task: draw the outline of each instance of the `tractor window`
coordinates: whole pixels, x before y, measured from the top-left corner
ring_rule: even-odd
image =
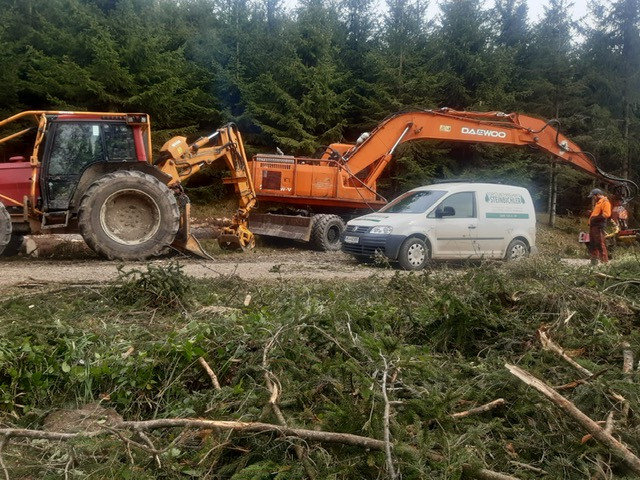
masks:
[[[77,175],[87,166],[93,163],[103,161],[104,158],[100,125],[88,123],[60,123],[57,128],[50,155],[48,171],[50,175]]]
[[[136,153],[132,127],[124,124],[104,124],[103,129],[108,161],[136,161]]]

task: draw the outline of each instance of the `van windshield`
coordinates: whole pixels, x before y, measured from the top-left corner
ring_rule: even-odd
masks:
[[[409,192],[395,199],[387,205],[382,208],[379,212],[392,213],[406,213],[415,214],[424,213],[440,199],[447,191],[431,190],[427,190],[425,191],[417,191]]]

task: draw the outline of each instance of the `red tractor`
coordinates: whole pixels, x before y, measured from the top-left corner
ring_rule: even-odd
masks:
[[[17,253],[24,234],[53,233],[80,233],[89,247],[104,257],[127,260],[145,259],[165,252],[171,246],[206,256],[189,232],[189,200],[183,191],[181,182],[202,168],[223,158],[232,174],[228,181],[234,184],[239,195],[240,204],[231,226],[226,228],[219,240],[223,246],[237,245],[244,248],[253,246],[253,237],[246,227],[246,217],[255,203],[255,196],[240,135],[235,126],[230,124],[189,145],[184,137],[174,137],[162,147],[159,158],[153,163],[151,156],[151,129],[149,115],[139,114],[45,111],[28,111],[0,121],[0,127],[18,124],[27,120],[35,121],[35,127],[21,129],[0,139],[0,145],[23,136],[35,129],[35,139],[28,156],[13,156],[0,165],[0,252]]]

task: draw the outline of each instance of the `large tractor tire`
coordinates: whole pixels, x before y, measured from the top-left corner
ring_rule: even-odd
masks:
[[[4,257],[8,257],[17,255],[21,252],[24,241],[24,236],[20,234],[12,233],[10,240],[3,250],[0,255]]]
[[[4,204],[0,203],[0,255],[3,252],[11,240],[12,227],[11,218]]]
[[[339,216],[328,214],[321,214],[313,216],[313,224],[311,234],[311,243],[314,248],[321,251],[336,251],[340,249],[341,245],[341,236],[345,229],[345,223]]]
[[[100,178],[89,187],[81,199],[78,218],[80,231],[87,245],[100,255],[109,259],[132,260],[142,260],[165,253],[177,234],[179,228],[180,214],[178,204],[174,194],[169,188],[154,177],[138,171],[116,171]]]

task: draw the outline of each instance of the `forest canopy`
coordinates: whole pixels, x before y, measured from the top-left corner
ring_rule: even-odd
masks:
[[[277,0],[0,0],[0,86],[0,113],[7,115],[26,109],[137,111],[150,113],[160,139],[169,134],[212,130],[228,121],[237,122],[254,152],[279,149],[292,154],[311,154],[322,145],[339,140],[354,141],[362,131],[373,129],[385,116],[404,109],[449,107],[469,110],[517,112],[561,120],[563,131],[584,149],[594,154],[604,171],[638,179],[640,144],[640,0],[592,1],[589,17],[578,23],[569,13],[569,0],[549,0],[539,21],[530,21],[524,0],[498,0],[490,3],[467,0],[441,0],[434,16],[424,0],[343,0],[300,0],[295,7]],[[392,193],[439,178],[466,178],[505,181],[530,187],[539,200],[545,199],[549,162],[545,155],[532,151],[481,146],[417,143],[403,147],[380,187]],[[560,174],[561,208],[572,210],[585,207],[584,194],[593,181],[565,168]]]

